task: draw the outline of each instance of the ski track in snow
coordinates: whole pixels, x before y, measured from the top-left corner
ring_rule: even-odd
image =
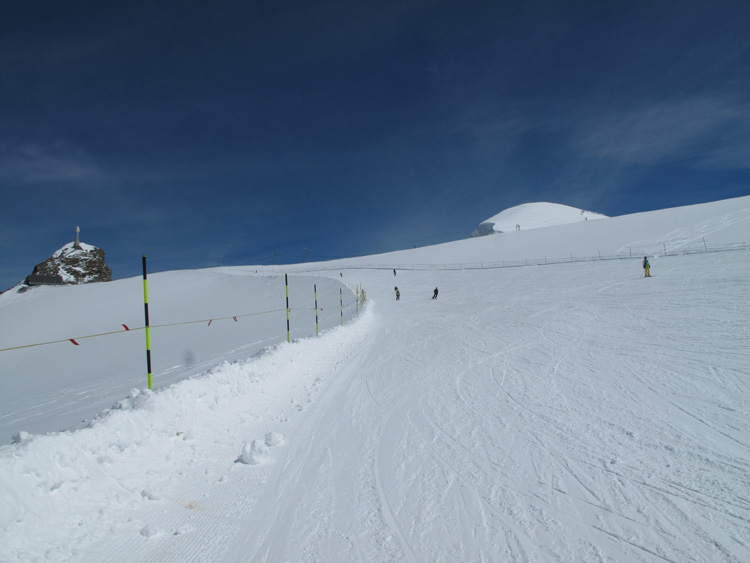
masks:
[[[662,257],[655,263],[653,279],[638,278],[640,261],[610,261],[482,271],[403,271],[396,278],[403,297],[395,303],[390,270],[346,271],[367,289],[370,302],[358,320],[321,336],[279,346],[252,359],[214,367],[208,374],[149,395],[133,395],[125,407],[87,430],[37,437],[25,444],[3,447],[4,496],[12,484],[46,502],[47,516],[25,514],[22,501],[13,501],[13,523],[4,518],[2,561],[203,562],[207,561],[434,562],[740,562],[750,560],[750,351],[750,262],[745,251]],[[284,437],[281,444],[270,446],[268,460],[256,465],[239,462],[243,444],[262,438],[270,430]],[[746,220],[747,214],[736,213],[715,229]],[[278,285],[267,280],[268,299],[279,300]],[[27,457],[52,454],[56,459],[24,464]],[[438,300],[429,299],[436,284],[441,289]]]

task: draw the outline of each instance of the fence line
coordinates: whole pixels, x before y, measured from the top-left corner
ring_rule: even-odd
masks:
[[[23,345],[0,349],[0,352],[47,345],[65,342],[71,342],[76,345],[79,345],[75,341],[104,336],[142,330],[146,329],[145,325],[137,327],[131,328],[123,324],[124,329],[62,339],[52,341]],[[266,311],[249,313],[238,315],[205,319],[158,324],[150,324],[150,329],[155,329],[185,325],[198,324],[207,324],[209,327],[212,322],[217,321],[232,319],[236,321],[240,318],[282,312],[286,310],[282,308]],[[289,312],[300,311],[312,311],[315,309],[302,307],[289,308]],[[348,310],[354,307],[354,305],[348,304],[343,306],[343,310]],[[320,310],[325,310],[321,306]]]
[[[546,258],[518,261],[431,264],[384,264],[332,265],[303,267],[294,267],[294,273],[342,270],[390,270],[395,269],[415,271],[441,271],[483,270],[586,262],[641,259],[641,248],[633,257],[631,249],[628,255],[602,255],[583,257],[576,257],[571,253],[569,258]],[[664,252],[650,254],[653,256],[674,256],[746,250],[750,250],[750,243],[737,243],[709,248],[703,236],[700,241],[700,247],[688,248],[683,245],[669,249],[664,243]],[[160,328],[184,325],[206,323],[210,324],[215,321],[240,318],[289,311],[311,311],[313,308],[297,308],[277,309],[230,316],[153,325],[149,328]],[[133,328],[122,325],[125,329],[45,342],[23,345],[0,349],[0,352],[53,344],[69,341],[76,345],[79,340],[145,329],[145,326]],[[350,309],[355,305],[345,305],[341,304],[343,324],[343,309]],[[649,255],[648,250],[642,255]]]
[[[575,263],[621,260],[639,260],[645,255],[664,257],[723,252],[729,252],[741,250],[750,250],[750,243],[737,243],[709,248],[703,238],[699,242],[700,247],[692,248],[684,248],[684,244],[676,248],[669,248],[664,245],[664,250],[656,253],[639,249],[633,256],[633,249],[626,255],[608,255],[584,256],[576,257],[571,253],[569,257],[525,259],[521,261],[480,262],[429,264],[404,263],[358,264],[332,264],[304,267],[294,266],[294,273],[303,273],[321,271],[359,270],[390,270],[395,269],[413,271],[447,271],[482,270]],[[277,270],[269,269],[264,272],[277,272]]]

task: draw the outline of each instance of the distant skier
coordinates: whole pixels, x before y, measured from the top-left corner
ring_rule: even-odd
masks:
[[[393,269],[393,273],[394,277],[397,275],[396,270],[397,269]]]
[[[643,265],[644,273],[645,273],[645,277],[651,277],[650,274],[650,265],[647,257],[644,257],[642,265]]]
[[[434,292],[432,297],[433,301],[435,299],[437,299],[438,293],[438,289],[437,286],[434,290]]]
[[[397,286],[395,286],[395,292],[397,302],[399,299],[400,301],[400,292]]]

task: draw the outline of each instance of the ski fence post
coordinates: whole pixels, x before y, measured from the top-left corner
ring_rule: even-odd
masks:
[[[289,312],[290,314],[289,305],[289,297],[288,278],[288,274],[285,274],[286,301],[286,308],[287,330],[287,338],[288,344],[290,341],[290,321]]]
[[[340,290],[340,301],[341,321],[341,326],[343,326],[343,295],[341,287]]]
[[[703,236],[702,238],[704,246],[705,252],[709,252],[707,250],[707,246],[705,240],[705,239]]]
[[[317,287],[315,283],[314,286],[315,308],[316,331],[316,336],[320,335],[319,334],[319,327],[318,310],[317,291]]]
[[[150,331],[147,284],[147,262],[146,255],[143,255],[142,259],[143,271],[144,299],[145,323],[146,345],[147,370],[148,376],[148,386],[149,390],[152,390],[152,368],[151,361],[150,338]]]

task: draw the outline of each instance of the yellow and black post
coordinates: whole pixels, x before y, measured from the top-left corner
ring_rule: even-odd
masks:
[[[316,325],[316,337],[319,333],[319,329],[318,310],[317,291],[317,287],[315,283],[314,285],[315,309]]]
[[[288,280],[288,276],[289,275],[285,274],[286,297],[286,304],[287,326],[287,341],[290,342],[290,322],[289,315],[290,311],[289,306],[289,297]]]
[[[148,303],[147,278],[147,270],[146,255],[143,255],[142,264],[143,262],[143,273],[144,295],[145,324],[146,344],[147,369],[148,375],[148,387],[150,391],[152,388],[152,370],[151,361],[150,338],[149,310]]]

